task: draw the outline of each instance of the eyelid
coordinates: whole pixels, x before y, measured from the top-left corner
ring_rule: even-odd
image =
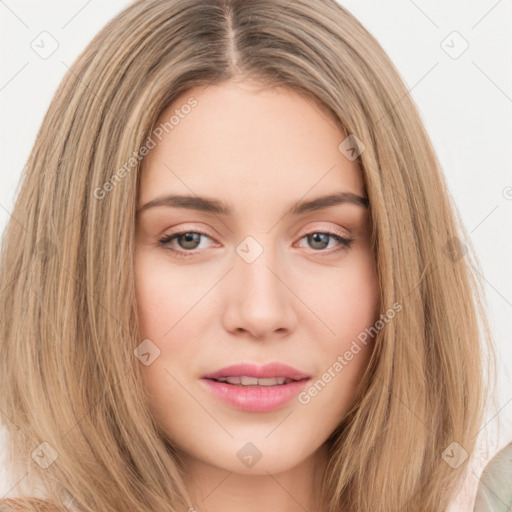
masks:
[[[323,257],[327,257],[340,253],[349,249],[354,241],[353,237],[342,232],[339,227],[334,228],[322,226],[318,227],[311,226],[309,229],[304,228],[303,234],[300,237],[297,233],[293,239],[296,243],[301,241],[306,237],[315,233],[322,233],[326,234],[337,241],[337,247],[329,250],[312,250],[308,251]],[[173,231],[157,237],[158,244],[165,250],[168,251],[178,258],[184,258],[193,257],[202,253],[206,248],[189,251],[181,249],[175,249],[171,247],[171,242],[174,237],[180,236],[190,232],[205,236],[215,242],[214,238],[207,231],[193,227],[189,228],[185,227],[182,227],[171,230]]]
[[[203,229],[191,228],[185,228],[181,229],[174,231],[169,232],[157,237],[157,240],[160,241],[164,239],[168,239],[189,233],[193,233],[201,235],[210,239],[215,243],[215,238],[211,236],[208,232],[201,230]],[[193,251],[186,251],[191,253]]]
[[[353,238],[349,231],[346,229],[344,230],[335,224],[333,227],[332,223],[328,224],[324,222],[323,224],[313,223],[309,224],[305,228],[301,228],[296,234],[294,238],[300,237],[301,238],[313,232],[325,232],[334,233],[339,236],[343,238]],[[301,236],[300,233],[304,233]]]
[[[156,237],[160,239],[166,237],[171,236],[182,233],[191,232],[198,233],[207,236],[212,239],[214,239],[217,237],[211,233],[210,233],[208,229],[204,229],[196,226],[190,226],[185,223],[185,225],[181,224],[178,227],[170,228],[170,232],[166,230],[160,235]]]
[[[293,235],[294,240],[298,238],[301,231],[300,239],[313,232],[328,232],[333,233],[343,238],[352,238],[352,236],[347,230],[343,231],[337,226],[322,224],[319,226],[315,223],[313,226],[302,228]],[[186,232],[193,232],[201,234],[213,239],[216,237],[203,228],[199,228],[195,226],[189,227],[185,224],[185,226],[181,225],[167,233],[161,235],[157,237],[159,239]]]

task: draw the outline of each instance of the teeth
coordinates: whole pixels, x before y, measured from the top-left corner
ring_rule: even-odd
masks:
[[[288,379],[284,377],[268,378],[259,378],[244,376],[239,377],[231,377],[214,379],[220,382],[226,382],[230,384],[236,385],[249,386],[272,386],[286,384],[293,381],[292,379]]]

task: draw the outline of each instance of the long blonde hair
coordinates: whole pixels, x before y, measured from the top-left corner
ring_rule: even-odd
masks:
[[[0,308],[0,403],[3,424],[8,430],[15,481],[43,482],[45,496],[61,511],[68,496],[78,509],[85,512],[154,511],[185,511],[192,507],[185,485],[179,451],[160,431],[150,413],[139,360],[134,355],[139,339],[133,272],[134,228],[139,182],[140,152],[160,113],[179,95],[193,87],[247,79],[265,87],[286,86],[326,106],[338,123],[366,146],[358,158],[370,204],[373,249],[379,277],[382,312],[400,302],[403,310],[375,336],[373,355],[353,407],[332,435],[330,458],[323,482],[324,510],[350,512],[445,511],[464,474],[465,464],[451,464],[447,453],[462,461],[465,453],[471,454],[481,424],[485,397],[483,351],[490,343],[481,283],[475,276],[478,263],[455,206],[451,202],[437,157],[405,84],[381,46],[349,12],[333,0],[136,0],[107,24],[78,57],[58,88],[37,136],[2,245]],[[42,510],[35,501],[27,501],[27,510]]]

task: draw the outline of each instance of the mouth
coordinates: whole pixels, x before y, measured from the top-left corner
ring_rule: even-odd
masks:
[[[207,390],[220,400],[235,408],[248,412],[269,412],[283,407],[296,395],[301,391],[310,379],[309,375],[290,366],[279,363],[272,363],[261,367],[249,364],[244,364],[227,367],[203,376],[200,380],[205,383]]]
[[[202,378],[210,379],[229,382],[230,384],[253,385],[272,385],[289,383],[285,381],[292,381],[303,380],[311,376],[291,366],[278,362],[272,362],[259,367],[256,364],[248,363],[237,364],[222,368],[214,372],[203,375]],[[276,382],[268,379],[276,379]]]
[[[264,378],[259,378],[247,376],[234,377],[229,377],[213,379],[207,379],[219,382],[224,382],[231,385],[238,386],[259,386],[268,387],[285,385],[297,381],[293,379],[284,377]]]

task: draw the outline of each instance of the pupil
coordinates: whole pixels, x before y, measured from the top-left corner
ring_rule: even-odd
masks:
[[[325,233],[315,233],[313,234],[308,236],[310,243],[312,240],[312,244],[313,248],[317,248],[321,249],[325,248],[328,244],[328,239],[330,235],[329,235]],[[320,246],[316,246],[314,245],[320,242]]]
[[[196,246],[199,241],[200,234],[196,233],[184,233],[180,238],[185,240],[185,245],[182,247],[186,248],[193,249],[195,248],[194,244],[195,242]],[[192,246],[187,245],[187,242],[188,243],[192,242]]]

